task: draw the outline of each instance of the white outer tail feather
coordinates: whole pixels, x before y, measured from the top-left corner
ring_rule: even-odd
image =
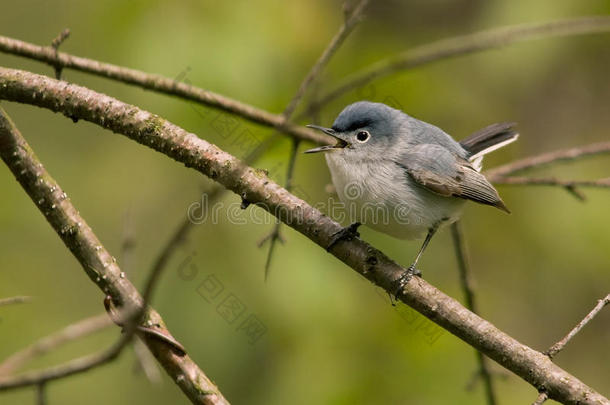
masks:
[[[470,157],[469,160],[472,164],[475,169],[480,172],[482,168],[482,163],[484,155],[494,151],[503,147],[517,140],[520,134],[516,133],[510,138],[498,143],[480,151],[476,154]]]

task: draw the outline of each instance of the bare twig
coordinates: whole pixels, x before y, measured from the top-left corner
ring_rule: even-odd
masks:
[[[436,61],[509,45],[515,43],[530,40],[562,36],[589,34],[610,31],[610,17],[604,16],[592,16],[541,23],[537,23],[508,26],[474,33],[461,36],[455,36],[408,50],[393,57],[375,63],[358,73],[350,75],[332,90],[318,100],[315,105],[311,105],[307,111],[317,109],[344,94],[381,77]]]
[[[24,71],[0,68],[0,98],[35,105],[92,122],[152,148],[212,178],[251,203],[266,210],[322,247],[328,246],[333,234],[342,229],[340,225],[303,201],[291,194],[268,178],[264,172],[246,166],[239,160],[215,146],[160,117],[136,107],[88,89]],[[417,276],[410,281],[399,295],[402,301],[536,387],[545,387],[550,397],[568,404],[610,404],[609,400],[555,364],[545,355],[517,341]],[[390,293],[395,293],[396,280],[407,270],[361,239],[354,239],[332,247],[331,253],[369,280]],[[131,284],[121,278],[118,283],[102,283],[117,299]],[[114,262],[110,268],[113,281],[118,279],[118,267]],[[94,281],[99,274],[87,268],[87,272]],[[105,250],[105,259],[102,263],[108,263],[110,256]],[[23,183],[19,169],[15,175]],[[55,215],[47,215],[51,222],[55,221]],[[81,247],[67,242],[74,249]],[[82,230],[75,235],[81,237]]]
[[[470,269],[470,265],[461,227],[459,221],[453,223],[451,227],[452,237],[457,259],[460,276],[460,282],[464,295],[466,303],[466,307],[474,313],[479,314],[476,304],[474,289]],[[497,402],[493,384],[492,376],[487,363],[487,359],[480,351],[475,350],[476,359],[479,367],[475,378],[481,377],[484,385],[486,399],[489,405],[495,405]]]
[[[133,342],[134,353],[136,354],[138,361],[136,364],[143,371],[145,375],[148,380],[154,383],[159,383],[162,381],[160,372],[154,358],[143,342],[136,338]]]
[[[610,142],[600,142],[577,147],[559,150],[532,156],[522,159],[485,171],[485,175],[490,181],[495,182],[504,177],[529,169],[542,167],[553,163],[565,161],[570,161],[584,157],[610,153]]]
[[[70,30],[67,28],[58,34],[56,38],[54,38],[51,44],[52,48],[56,49],[57,50],[62,43],[68,38],[70,34]]]
[[[585,187],[596,188],[610,188],[610,178],[594,180],[564,180],[553,178],[516,177],[513,176],[509,177],[494,177],[492,182],[496,184],[513,185],[523,185],[546,186],[553,186],[560,187],[564,189],[580,201],[586,200],[586,196],[577,188]]]
[[[0,376],[10,374],[35,357],[43,355],[54,349],[67,343],[91,334],[103,329],[113,324],[106,312],[102,314],[90,317],[70,325],[54,333],[43,338],[6,358],[0,365]]]
[[[89,370],[107,363],[115,359],[128,342],[124,334],[120,340],[108,349],[98,353],[81,357],[70,361],[58,366],[50,367],[40,371],[34,371],[13,377],[7,377],[0,380],[0,391],[45,383],[49,381],[63,378]]]
[[[10,305],[24,303],[31,301],[31,297],[27,296],[13,296],[15,297],[1,298],[0,299],[0,307]]]
[[[610,304],[610,293],[604,298],[599,300],[596,306],[563,338],[548,349],[545,353],[551,359],[563,349],[572,338],[573,338],[607,305]]]
[[[134,249],[136,241],[134,228],[132,211],[129,208],[124,215],[124,223],[122,239],[120,250],[119,262],[121,263],[123,270],[133,278],[135,278],[135,273],[132,265]],[[133,345],[134,353],[136,358],[135,363],[136,370],[141,370],[149,381],[158,384],[161,380],[161,376],[156,363],[151,353],[147,349],[140,339],[133,339]],[[105,314],[108,321],[110,321],[107,314]]]
[[[537,398],[532,405],[542,405],[548,398],[548,394],[545,392],[540,392]]]
[[[282,115],[274,114],[216,93],[183,83],[160,75],[150,74],[140,71],[76,56],[56,51],[51,47],[44,47],[6,37],[0,36],[0,51],[37,60],[56,67],[73,69],[130,84],[162,93],[175,96],[235,114],[252,122],[271,127],[295,137],[317,143],[322,143],[328,140],[327,136],[301,126],[286,121]]]
[[[271,261],[276,243],[278,240],[282,242],[285,241],[280,233],[281,221],[276,221],[272,231],[269,235],[263,238],[259,243],[259,247],[263,245],[267,241],[269,241],[269,248],[265,265],[265,280],[268,279]],[[292,143],[291,153],[290,153],[286,177],[285,189],[290,192],[292,188],[294,169],[299,146],[300,142],[297,140],[293,140]]]
[[[132,265],[134,250],[136,245],[136,241],[133,220],[132,210],[129,207],[125,212],[123,217],[124,221],[121,245],[119,255],[119,261],[121,264],[124,271],[134,278],[135,274],[135,270]]]
[[[163,247],[153,265],[152,269],[164,269],[178,248],[184,244],[189,234],[195,228],[195,223],[188,215],[184,215],[183,219],[167,242]],[[217,185],[214,186],[207,194],[208,200],[210,204],[218,198],[222,193],[225,190]]]
[[[610,187],[610,178],[595,180],[564,180],[553,178],[542,178],[513,176],[513,174],[527,170],[541,167],[560,162],[573,161],[581,158],[610,153],[610,142],[601,142],[592,144],[535,155],[488,170],[485,173],[486,177],[492,182],[496,184],[519,185],[530,185],[553,186],[562,187],[569,193],[580,201],[586,201],[586,196],[578,189],[582,187],[603,188]]]
[[[44,382],[36,385],[36,404],[39,405],[45,405],[46,403],[45,384]]]
[[[350,10],[346,10],[345,20],[320,57],[303,80],[296,93],[284,110],[283,115],[288,119],[293,113],[309,87],[316,79],[334,54],[354,28],[360,22],[364,10],[369,0],[359,0],[357,4]]]
[[[61,64],[58,60],[58,50],[60,45],[68,38],[70,34],[70,29],[66,28],[52,41],[51,46],[54,50],[55,62],[53,65],[55,73],[55,78],[59,80],[61,79],[61,74],[63,68]]]
[[[187,355],[157,336],[171,336],[158,313],[145,305],[151,296],[159,274],[154,272],[149,276],[142,297],[126,278],[108,251],[104,248],[54,179],[48,174],[30,147],[4,112],[0,109],[0,155],[25,190],[66,245],[80,262],[88,276],[107,294],[116,305],[124,309],[129,315],[124,334],[108,349],[97,353],[72,360],[62,365],[9,378],[0,379],[0,390],[11,389],[30,385],[35,385],[82,372],[106,363],[117,357],[136,331],[158,360],[191,401],[198,404],[223,404],[227,403],[216,387]],[[147,333],[135,325],[141,321],[147,326]]]

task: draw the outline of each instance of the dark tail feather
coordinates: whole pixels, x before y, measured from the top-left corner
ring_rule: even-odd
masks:
[[[518,132],[512,130],[517,123],[509,122],[490,125],[474,133],[460,142],[461,146],[469,152],[471,160],[497,149],[514,141],[518,138]]]

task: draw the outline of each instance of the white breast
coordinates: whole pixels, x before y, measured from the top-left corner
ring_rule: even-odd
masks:
[[[424,234],[436,223],[448,218],[447,224],[458,218],[464,201],[457,198],[440,196],[428,191],[415,183],[406,172],[398,167],[391,159],[370,161],[359,164],[347,163],[342,152],[330,152],[325,155],[337,193],[345,208],[345,212],[350,223],[357,221],[373,229],[401,239],[410,239],[420,237]]]

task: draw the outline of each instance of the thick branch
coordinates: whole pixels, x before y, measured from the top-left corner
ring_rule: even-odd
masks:
[[[95,123],[152,148],[208,176],[249,201],[271,213],[319,245],[328,246],[333,234],[342,229],[340,225],[269,179],[264,171],[248,167],[234,157],[202,139],[159,117],[136,107],[88,89],[24,71],[0,68],[0,98],[35,105]],[[549,397],[570,404],[610,404],[610,401],[556,365],[546,356],[517,341],[420,278],[412,278],[400,296],[402,301],[539,389],[549,392]],[[396,281],[405,269],[359,238],[334,246],[331,253],[375,284],[393,294]],[[110,286],[111,290],[125,289],[125,279],[118,284]]]
[[[393,57],[374,63],[360,72],[350,75],[331,91],[319,99],[310,109],[317,109],[351,90],[358,88],[376,79],[425,64],[440,60],[509,45],[513,43],[536,39],[561,36],[578,35],[610,31],[610,17],[604,16],[597,16],[593,17],[583,17],[543,23],[537,23],[509,26],[478,32],[461,36],[455,36],[408,50]]]
[[[70,201],[66,194],[46,171],[32,150],[11,122],[0,109],[0,155],[25,190],[69,249],[81,264],[89,277],[116,305],[127,310],[138,309],[137,316],[144,315],[142,321],[147,327],[147,332],[137,329],[139,337],[144,341],[160,363],[192,402],[198,404],[223,404],[227,403],[216,387],[189,357],[159,336],[171,337],[159,314],[151,308],[144,310],[145,301],[135,288],[124,276],[114,259],[101,243]],[[49,380],[60,378],[87,370],[114,359],[131,338],[132,333],[136,331],[135,325],[126,325],[126,331],[118,341],[107,350],[73,360],[65,364],[38,372],[36,371],[15,377],[0,380],[0,390],[44,383]],[[150,296],[156,275],[152,275],[147,283],[144,296],[147,300]],[[65,88],[66,82],[53,81]],[[4,90],[9,88],[2,83],[0,89]]]
[[[328,137],[304,127],[286,121],[282,115],[274,114],[216,93],[159,75],[147,73],[140,71],[59,52],[51,46],[45,47],[6,37],[0,36],[0,51],[37,60],[48,64],[57,69],[69,68],[119,81],[162,93],[175,96],[235,114],[250,121],[277,129],[299,139],[320,143],[328,142]]]

